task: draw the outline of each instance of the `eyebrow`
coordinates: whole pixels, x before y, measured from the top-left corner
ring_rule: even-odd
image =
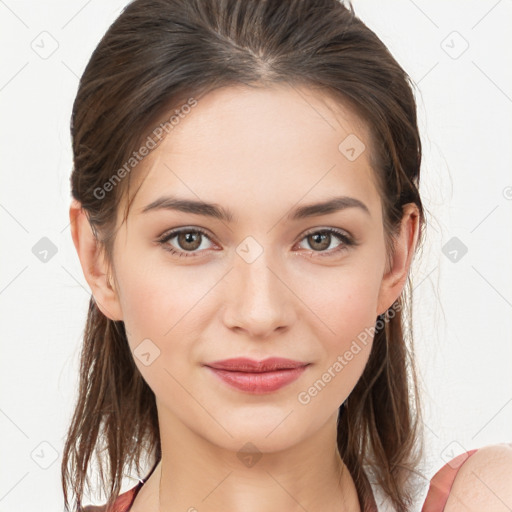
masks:
[[[233,222],[234,216],[230,210],[225,209],[217,204],[189,199],[185,199],[169,196],[164,197],[160,197],[143,208],[140,213],[145,213],[158,210],[171,210],[211,217],[228,222]],[[352,208],[358,208],[371,217],[369,209],[363,202],[355,198],[347,196],[338,196],[322,202],[301,206],[291,211],[286,217],[289,220],[297,220],[324,215]]]

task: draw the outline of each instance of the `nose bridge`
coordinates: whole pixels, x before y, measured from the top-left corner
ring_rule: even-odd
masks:
[[[225,321],[227,325],[244,329],[254,336],[265,336],[277,329],[289,326],[293,319],[293,295],[284,283],[281,267],[276,258],[272,258],[271,250],[260,249],[249,241],[247,245],[242,244],[238,247],[234,262],[234,267],[229,276],[229,292],[230,298],[227,302],[227,307]]]

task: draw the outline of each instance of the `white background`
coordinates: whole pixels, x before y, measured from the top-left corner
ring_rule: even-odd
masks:
[[[356,13],[383,41],[418,86],[417,102],[424,149],[421,190],[428,217],[428,237],[413,269],[415,342],[424,396],[427,457],[425,471],[429,477],[456,453],[489,444],[512,441],[512,134],[511,1],[354,0]],[[60,471],[61,454],[77,388],[78,356],[90,292],[82,273],[69,231],[70,175],[72,163],[69,129],[70,114],[80,75],[101,36],[124,7],[125,1],[78,0],[37,2],[0,0],[0,39],[3,57],[0,72],[2,183],[0,194],[1,264],[0,268],[1,348],[0,426],[1,434],[0,512],[36,510],[63,510]],[[57,253],[44,264],[31,250],[45,236],[56,245]],[[467,253],[451,262],[447,243],[455,236],[467,247]],[[46,49],[58,44],[55,52],[44,60],[33,49],[43,37]],[[136,480],[127,480],[125,488],[131,487]]]

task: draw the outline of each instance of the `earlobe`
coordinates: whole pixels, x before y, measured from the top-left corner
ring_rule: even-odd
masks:
[[[405,285],[416,247],[419,235],[419,211],[417,207],[414,203],[410,203],[403,206],[403,215],[401,223],[400,232],[394,240],[394,252],[390,267],[383,276],[379,293],[377,315],[381,315],[387,311],[399,297]]]
[[[94,234],[86,214],[79,202],[73,199],[69,208],[70,226],[73,242],[78,255],[85,278],[90,287],[96,303],[103,314],[112,320],[117,321],[122,320],[122,312],[117,294],[108,277],[109,268],[100,245]]]

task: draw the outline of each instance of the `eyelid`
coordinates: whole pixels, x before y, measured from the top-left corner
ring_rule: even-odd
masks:
[[[326,258],[339,256],[341,253],[346,251],[352,247],[359,245],[359,242],[347,231],[339,228],[329,227],[315,227],[303,233],[302,233],[296,243],[300,243],[311,234],[322,233],[326,233],[336,238],[341,242],[340,245],[333,249],[326,251],[316,251],[312,249],[304,249],[307,253],[316,255],[313,257],[324,257]]]
[[[294,246],[302,241],[311,234],[322,233],[326,233],[337,238],[341,243],[339,248],[332,249],[328,251],[315,251],[311,249],[305,249],[305,251],[320,257],[326,257],[333,256],[342,251],[347,249],[351,246],[355,246],[359,244],[350,233],[343,229],[331,227],[320,227],[316,226],[302,233],[294,243]],[[189,257],[196,257],[212,249],[204,249],[200,251],[183,251],[168,244],[169,241],[182,233],[193,232],[199,233],[216,245],[215,238],[206,229],[195,226],[182,226],[184,227],[169,229],[157,238],[157,242],[163,246],[164,250],[180,256]]]
[[[354,237],[347,231],[343,229],[326,226],[324,227],[315,227],[308,230],[300,235],[299,241],[305,237],[315,233],[329,232],[344,236],[354,242]]]
[[[167,238],[172,238],[178,235],[183,232],[199,232],[201,233],[210,239],[214,238],[209,231],[204,228],[199,227],[195,226],[185,226],[181,227],[174,228],[167,230],[156,238],[160,240]]]
[[[175,248],[171,245],[167,243],[182,233],[193,232],[199,233],[210,240],[214,245],[218,245],[215,241],[215,239],[206,229],[195,226],[183,226],[185,227],[175,228],[167,230],[156,239],[156,242],[163,246],[164,250],[176,254],[183,255],[187,257],[192,257],[211,250],[212,249],[207,249],[200,251],[184,251]]]

